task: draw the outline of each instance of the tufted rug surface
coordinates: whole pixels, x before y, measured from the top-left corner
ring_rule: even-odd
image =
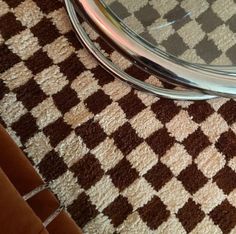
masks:
[[[192,233],[205,234],[236,233],[236,101],[228,99],[219,99],[197,102],[186,102],[161,99],[136,91],[107,73],[78,42],[71,28],[62,4],[55,0],[0,0],[0,121],[24,152],[45,181],[50,183],[50,187],[73,218],[86,234],[96,234],[124,233],[129,234],[156,233],[171,234]],[[90,36],[104,51],[111,60],[126,71],[148,82],[162,84],[155,78],[140,71],[106,45],[85,23],[84,25]]]

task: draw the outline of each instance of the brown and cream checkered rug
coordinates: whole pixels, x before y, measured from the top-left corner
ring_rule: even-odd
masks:
[[[107,73],[97,63],[79,43],[72,31],[62,4],[55,0],[0,0],[0,121],[27,155],[45,181],[49,182],[52,190],[66,207],[68,211],[85,233],[92,234],[124,233],[129,234],[150,233],[177,234],[186,233],[205,234],[236,233],[236,101],[227,99],[220,99],[198,102],[184,102],[160,99],[132,89]],[[102,48],[106,47],[106,52],[110,59],[128,72],[148,82],[160,83],[153,77],[139,71],[124,59],[116,52],[105,46],[103,42],[88,26],[84,25],[91,36]]]

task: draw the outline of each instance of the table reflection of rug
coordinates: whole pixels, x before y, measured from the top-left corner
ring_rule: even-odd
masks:
[[[159,99],[134,90],[108,74],[97,63],[77,41],[71,29],[63,7],[60,2],[48,0],[0,0],[0,121],[27,155],[41,176],[49,183],[52,190],[66,207],[68,211],[85,233],[178,233],[236,233],[236,102],[228,99],[218,99],[201,102],[184,102]],[[123,59],[115,51],[109,50],[110,58],[121,67],[143,79],[153,82],[154,78],[137,70]],[[101,39],[88,29],[92,38],[102,45]]]
[[[102,0],[119,16],[123,23],[127,25],[139,35],[155,45],[158,45],[161,49],[182,59],[195,63],[221,65],[231,65],[236,63],[236,30],[235,26],[236,22],[236,2],[232,0],[128,0]]]

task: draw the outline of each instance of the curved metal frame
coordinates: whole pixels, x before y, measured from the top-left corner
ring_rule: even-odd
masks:
[[[121,49],[127,55],[135,61],[141,66],[162,77],[163,80],[167,82],[189,87],[197,89],[209,94],[227,97],[236,97],[236,81],[235,72],[229,73],[219,70],[211,70],[207,67],[197,66],[193,64],[191,65],[182,62],[172,57],[158,51],[146,44],[134,35],[131,30],[128,29],[120,24],[106,7],[102,4],[100,0],[73,0],[74,4],[87,19],[90,19],[100,32],[101,32]]]
[[[82,43],[94,56],[103,66],[106,69],[114,75],[118,77],[122,80],[128,83],[137,88],[142,90],[153,94],[157,96],[167,98],[179,100],[203,100],[208,99],[216,97],[215,96],[204,94],[200,92],[192,90],[186,90],[182,91],[176,90],[171,90],[154,86],[155,85],[148,84],[133,77],[129,75],[117,67],[108,59],[103,55],[90,39],[81,25],[73,5],[70,0],[64,0],[65,6],[73,27],[77,35]]]

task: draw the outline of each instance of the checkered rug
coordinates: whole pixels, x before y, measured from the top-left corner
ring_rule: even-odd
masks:
[[[66,207],[69,213],[86,234],[103,234],[118,233],[129,234],[152,233],[173,234],[192,233],[205,234],[236,233],[236,101],[228,99],[219,99],[197,102],[186,102],[161,99],[136,91],[107,73],[78,42],[72,31],[62,4],[55,0],[0,0],[0,122],[24,151],[45,181],[49,182],[51,189]],[[85,23],[84,25],[90,36],[103,50],[112,61],[132,75],[152,83],[161,84],[155,77],[150,76],[139,70],[106,45]]]
[[[176,56],[181,59],[195,63],[207,64],[236,65],[236,1],[232,0],[103,0],[120,18],[123,22],[131,28],[138,34],[163,50]]]

